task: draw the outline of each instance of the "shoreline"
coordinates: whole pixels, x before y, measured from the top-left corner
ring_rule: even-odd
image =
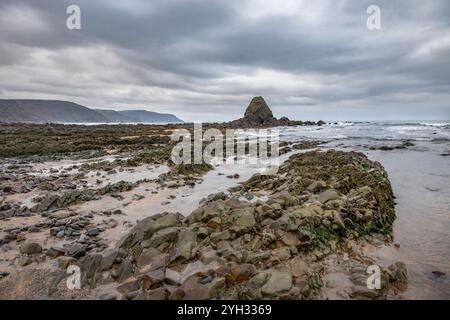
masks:
[[[134,221],[127,221],[127,210],[130,210],[130,216],[134,216],[136,212],[141,212],[147,208],[152,207],[152,212],[157,213],[164,210],[171,211],[183,211],[179,208],[184,208],[188,214],[196,206],[195,203],[205,196],[216,185],[220,183],[223,189],[228,189],[227,184],[228,182],[230,187],[238,184],[238,182],[244,182],[251,176],[251,172],[247,172],[247,175],[241,173],[237,179],[232,177],[235,172],[232,167],[228,171],[220,167],[214,168],[206,173],[202,173],[196,178],[192,179],[192,177],[186,180],[178,176],[172,176],[168,181],[175,181],[173,186],[158,189],[159,182],[155,181],[156,176],[142,176],[146,179],[135,186],[131,186],[130,190],[126,191],[130,186],[127,184],[121,186],[116,190],[112,190],[113,198],[107,193],[98,200],[91,200],[87,202],[79,204],[74,204],[69,206],[68,211],[75,215],[78,212],[85,212],[86,215],[89,215],[89,211],[98,211],[111,212],[106,215],[102,213],[100,214],[96,213],[91,217],[86,218],[88,221],[88,226],[91,222],[102,225],[105,229],[99,233],[105,235],[108,249],[112,249],[113,243],[112,238],[117,239],[134,225]],[[121,181],[119,177],[140,177],[143,172],[148,172],[156,170],[156,166],[162,171],[157,173],[167,173],[168,168],[162,164],[141,164],[137,163],[137,167],[130,167],[126,166],[121,169],[121,166],[130,159],[125,150],[125,153],[111,154],[106,156],[107,160],[112,160],[113,166],[109,168],[104,161],[100,166],[84,166],[81,164],[66,163],[63,172],[63,176],[67,175],[71,176],[70,171],[66,172],[68,168],[78,166],[77,170],[82,169],[88,172],[93,171],[85,177],[80,177],[81,180],[86,181],[85,186],[90,186],[95,185],[96,173],[101,171],[100,179],[102,183],[96,186],[103,188],[108,185],[108,181],[113,185]],[[379,252],[384,250],[385,244],[379,239],[375,238],[361,243],[352,243],[343,245],[344,251],[335,250],[333,258],[323,260],[323,266],[327,267],[329,271],[322,285],[322,290],[324,295],[329,298],[338,299],[345,297],[345,294],[338,295],[336,288],[341,289],[345,287],[349,284],[342,275],[342,272],[335,270],[336,266],[345,262],[342,260],[345,256],[345,251],[351,248],[352,252],[363,259],[369,259],[366,261],[375,261]],[[27,270],[31,267],[37,269],[46,266],[55,273],[58,267],[54,265],[47,266],[48,262],[32,263],[24,268]],[[119,209],[126,215],[113,215],[112,213],[121,201],[132,203]],[[139,199],[143,196],[148,196],[151,191],[158,192],[158,200],[154,201],[145,199]],[[62,172],[52,173],[48,169],[37,164],[34,167],[48,175],[58,175]],[[111,218],[117,220],[111,224],[116,226],[111,228],[102,220],[107,220]],[[291,151],[287,150],[288,152],[285,157],[300,151],[291,148],[293,143],[289,144]],[[99,298],[99,295],[94,295],[84,292],[84,298]],[[83,159],[82,162],[90,162],[94,163],[101,158]],[[2,252],[2,256],[14,260],[13,254],[10,251],[9,256]],[[43,246],[58,245],[58,242],[50,242]],[[389,298],[398,298],[402,295],[389,295]],[[399,250],[395,246],[389,245],[390,250]],[[3,281],[14,274],[11,272],[11,275],[5,276],[1,281]],[[128,183],[133,184],[139,182],[134,179]],[[107,293],[115,292],[113,288],[109,288]],[[16,217],[19,224],[21,220],[26,218]],[[368,150],[368,152],[392,152],[390,151],[381,151],[372,151]],[[104,202],[101,198],[109,198],[108,202]],[[124,159],[117,162],[117,156]],[[193,182],[193,185],[186,185],[187,181],[189,183]],[[8,270],[14,271],[16,266]],[[162,205],[163,202],[170,202],[170,203]],[[308,150],[301,150],[301,152],[308,152]],[[20,166],[24,164],[22,158]],[[154,205],[155,202],[159,202],[159,205]],[[57,185],[62,182],[57,180]],[[218,177],[218,173],[224,174]],[[29,261],[21,261],[23,264]],[[62,209],[63,213],[68,210]],[[340,144],[337,140],[335,144]],[[176,197],[171,199],[171,195]],[[111,203],[108,208],[107,203]],[[34,234],[28,232],[27,235]],[[53,165],[60,162],[56,161]],[[182,184],[177,185],[178,181]],[[0,266],[5,264],[1,262]],[[105,172],[102,168],[107,169]],[[398,152],[402,152],[401,148]],[[133,161],[132,165],[136,165]],[[145,217],[141,215],[141,219]],[[121,230],[119,233],[117,230]],[[124,197],[124,199],[119,198]]]
[[[150,216],[157,217],[160,212],[165,209],[171,212],[177,211],[183,204],[170,208],[170,204],[172,200],[175,204],[177,201],[177,196],[181,198],[186,197],[188,202],[192,204],[200,200],[201,196],[208,196],[211,192],[213,186],[206,183],[206,187],[200,193],[195,200],[189,199],[193,194],[189,195],[189,193],[180,195],[179,189],[189,190],[190,187],[193,191],[196,185],[202,186],[204,175],[200,174],[198,178],[194,178],[193,186],[185,186],[186,180],[180,176],[175,176],[175,180],[169,180],[169,187],[164,178],[161,182],[161,177],[172,179],[167,174],[167,169],[162,170],[158,176],[148,177],[143,180],[126,182],[117,178],[120,174],[124,177],[134,174],[130,172],[121,173],[121,162],[117,163],[120,165],[107,168],[106,172],[101,170],[108,166],[108,162],[103,162],[98,162],[101,166],[92,166],[84,164],[67,164],[60,170],[53,168],[53,174],[59,174],[61,177],[61,172],[65,172],[62,175],[63,180],[68,177],[75,176],[80,174],[80,169],[89,175],[82,174],[81,180],[86,188],[92,187],[95,185],[94,181],[95,175],[101,179],[109,180],[107,184],[105,180],[100,183],[97,181],[98,188],[94,190],[103,190],[100,194],[97,192],[81,192],[76,193],[76,197],[73,200],[73,193],[62,193],[59,197],[53,199],[48,196],[38,200],[37,205],[31,208],[31,218],[34,217],[34,212],[38,213],[41,212],[41,216],[48,219],[49,217],[53,222],[49,225],[44,221],[37,221],[31,226],[19,229],[20,230],[26,230],[25,236],[21,236],[21,239],[13,239],[5,244],[14,246],[22,252],[16,258],[11,258],[15,263],[23,266],[24,270],[33,269],[35,264],[45,263],[45,264],[55,260],[51,258],[61,257],[61,253],[65,259],[58,258],[60,259],[55,261],[63,260],[66,263],[77,263],[71,256],[76,258],[80,264],[86,263],[86,259],[92,259],[92,257],[96,257],[104,255],[107,250],[114,250],[114,244],[120,236],[128,231],[130,226],[134,226],[135,227],[147,219],[146,217]],[[239,185],[237,181],[246,182],[251,181],[251,172],[247,176],[241,178],[239,174],[236,180],[236,175],[233,176],[230,171],[230,175],[226,176],[224,172],[220,172],[222,179],[228,179],[225,181],[230,181],[230,187]],[[322,297],[322,298],[326,297],[325,291],[317,290],[312,293],[300,293],[297,286],[297,290],[295,290],[290,294],[291,298],[298,297],[308,298],[309,296],[317,298]],[[43,255],[28,248],[31,252],[22,248],[29,246],[31,240],[33,244],[44,245],[45,255],[49,258],[43,258]],[[277,255],[281,254],[290,256],[294,253],[293,257],[298,259],[297,249],[293,249],[300,244],[297,244],[289,250],[295,250],[288,254],[287,248],[282,250],[275,250]],[[61,228],[55,227],[61,221],[70,221],[69,233],[67,233],[67,227],[62,234]],[[49,170],[36,164],[35,169],[42,172],[44,176],[51,177],[52,168]],[[137,176],[141,176],[140,171],[142,172],[148,171],[148,169],[155,170],[155,168],[148,167],[148,164],[137,168],[138,168]],[[358,251],[356,248],[358,244],[353,244],[345,250],[352,250],[353,253],[358,252],[358,255],[362,255],[362,251]],[[344,253],[338,254],[338,250],[335,248],[333,259],[341,259],[345,257]],[[155,194],[150,202],[146,202],[144,198],[149,191]],[[15,230],[14,227],[8,229],[9,234],[5,234],[3,229],[3,242],[10,236],[11,232]],[[119,209],[118,206],[117,200],[131,203],[126,205]],[[246,206],[250,203],[246,197],[242,200],[236,200]],[[340,292],[340,297],[350,297],[351,292],[345,293]],[[136,214],[144,210],[146,210],[145,215],[138,216],[143,220],[139,220]],[[361,289],[358,294],[370,296],[371,293],[369,293]],[[92,248],[93,252],[98,252],[98,254],[94,253],[87,253],[84,248]],[[50,238],[45,236],[47,228],[50,228]],[[49,188],[46,194],[51,194],[52,187],[51,185],[46,187]],[[272,276],[278,276],[277,269],[269,269],[275,272]],[[215,169],[206,174],[217,174]],[[322,281],[320,276],[315,276],[316,281]],[[12,278],[12,275],[8,275],[2,281]],[[59,239],[66,239],[62,241],[52,241],[54,238]],[[161,201],[160,206],[155,205],[155,201]],[[302,260],[298,262],[302,265],[298,268],[304,268]],[[265,290],[266,293],[273,296],[270,290]],[[311,256],[314,257],[313,261],[318,258],[315,253]],[[140,203],[138,202],[143,201],[141,205],[134,204],[134,210],[133,207],[133,203]],[[129,221],[128,216],[132,216],[134,221]],[[11,248],[10,255],[15,252],[14,248]],[[235,263],[234,258],[231,260],[226,263]],[[337,262],[333,263],[329,262],[331,266],[336,266]],[[250,280],[251,272],[245,277],[250,277],[245,281]],[[122,298],[127,296],[125,295],[130,292],[124,293],[122,292]],[[123,281],[125,276],[119,276],[119,279]],[[21,219],[16,216],[13,220],[17,219],[19,223]],[[233,192],[224,196],[226,197],[232,196]],[[14,198],[6,197],[7,202]],[[78,240],[71,243],[71,239],[75,239],[78,238]],[[153,208],[150,212],[144,208]],[[105,212],[107,217],[115,217],[113,218],[105,219]],[[331,251],[325,251],[329,253],[324,255],[328,257]],[[312,265],[319,266],[317,263],[311,262]],[[30,177],[24,172],[26,179]],[[191,209],[195,209],[196,205],[192,205]],[[294,238],[289,241],[294,241],[295,244],[297,242]],[[260,206],[260,201],[257,201],[257,205]],[[190,210],[186,210],[185,214],[189,213]],[[320,287],[324,286],[323,282],[321,285],[317,284]],[[42,190],[42,182],[39,186]],[[30,236],[30,228],[32,232],[32,236]],[[62,182],[56,182],[56,187],[57,185]],[[235,170],[235,168],[230,168],[229,170]],[[295,148],[292,153],[296,153]],[[302,154],[307,154],[307,149],[306,151]],[[200,178],[200,183],[196,180]],[[68,188],[73,188],[69,184]],[[40,253],[42,249],[37,249]],[[235,268],[240,268],[238,264]],[[286,293],[284,289],[280,291]],[[285,267],[282,272],[287,270]],[[330,292],[334,292],[333,291],[330,287]],[[39,178],[39,175],[33,178]],[[245,268],[251,268],[246,265]],[[179,284],[183,286],[184,282]],[[273,293],[276,295],[279,293],[275,292]],[[116,172],[118,168],[120,172]],[[64,200],[60,200],[62,196]],[[19,210],[23,210],[19,206]],[[337,211],[329,211],[333,213]],[[85,232],[87,236],[83,236]],[[86,247],[84,247],[84,243],[86,243]],[[64,249],[64,245],[68,246]],[[123,267],[119,267],[120,271]],[[362,269],[359,271],[361,275]],[[296,275],[300,277],[300,273]],[[289,277],[293,277],[292,273]],[[336,291],[332,294],[336,295]],[[371,297],[379,297],[377,295]],[[120,212],[113,214],[116,211]],[[218,184],[214,182],[211,184]],[[112,199],[106,201],[105,199]],[[172,199],[170,200],[165,200],[163,199]],[[119,264],[122,266],[123,262]],[[335,282],[339,280],[334,279]],[[291,288],[292,284],[288,286]],[[327,284],[331,287],[333,285]],[[320,154],[313,156],[316,157]],[[189,232],[188,235],[192,236]],[[196,238],[199,239],[197,234]],[[175,181],[173,184],[171,181]],[[42,234],[40,238],[39,234]],[[148,294],[154,294],[152,292]],[[97,237],[102,237],[98,239]],[[39,260],[44,260],[40,262]],[[400,281],[405,281],[404,279]]]

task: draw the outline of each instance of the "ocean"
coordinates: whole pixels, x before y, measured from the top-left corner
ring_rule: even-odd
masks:
[[[380,264],[392,261],[403,261],[407,265],[409,282],[407,291],[402,295],[406,298],[417,299],[450,299],[450,121],[397,121],[393,122],[338,122],[319,127],[280,127],[280,140],[293,141],[309,139],[319,139],[327,142],[321,149],[329,148],[360,151],[367,155],[370,159],[378,161],[383,165],[388,173],[396,198],[396,210],[397,218],[394,225],[394,241],[398,248],[385,248],[373,253],[379,259]]]

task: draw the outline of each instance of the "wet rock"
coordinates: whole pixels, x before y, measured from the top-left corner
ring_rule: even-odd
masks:
[[[365,299],[378,299],[384,297],[383,292],[382,290],[372,289],[368,289],[367,286],[355,286],[357,287],[353,287],[351,292],[350,295],[352,298],[364,300]]]
[[[432,280],[433,281],[438,282],[445,281],[447,279],[447,275],[443,272],[436,270],[433,271],[427,274],[428,278]]]
[[[137,260],[137,266],[139,267],[143,267],[147,265],[151,265],[152,267],[153,268],[157,268],[164,267],[168,264],[169,260],[169,255],[165,253],[161,253],[158,249],[154,248],[147,248],[142,251]]]
[[[134,188],[135,185],[133,183],[125,181],[120,181],[118,182],[113,184],[109,184],[97,191],[101,195],[109,194],[112,194],[129,191]]]
[[[208,292],[208,299],[214,299],[219,298],[222,296],[226,286],[226,281],[224,277],[219,277],[214,279],[209,283],[207,284]]]
[[[102,254],[90,254],[79,260],[78,264],[81,270],[81,280],[82,286],[88,286],[94,288],[101,278],[102,266]]]
[[[70,245],[66,251],[66,255],[77,259],[86,255],[86,246],[84,245],[79,244],[75,243],[75,244]]]
[[[248,231],[255,226],[256,222],[256,221],[252,212],[248,211],[245,211],[239,214],[237,219],[232,226],[231,229],[234,232],[241,234]]]
[[[42,252],[42,247],[40,244],[33,242],[27,242],[29,243],[25,243],[20,246],[20,253],[25,254],[37,254]]]
[[[196,234],[192,231],[188,229],[182,229],[178,234],[178,240],[175,247],[174,259],[181,257],[185,260],[188,260],[195,256],[196,252],[195,247],[196,249],[197,243],[197,238]]]
[[[98,228],[92,228],[88,230],[87,233],[89,236],[94,237],[100,234],[100,232]]]
[[[164,243],[169,242],[174,242],[177,238],[180,229],[171,227],[172,228],[168,228],[160,230],[153,234],[151,238],[145,241],[144,240],[143,246],[146,247],[151,247],[155,248]]]
[[[406,266],[404,263],[400,262],[396,262],[396,263],[390,265],[387,269],[387,273],[389,282],[393,285],[394,285],[396,289],[402,291],[406,289],[407,285],[407,271]]]
[[[56,258],[65,254],[65,250],[63,248],[57,247],[52,247],[48,249],[45,254],[49,257],[54,258]]]
[[[155,285],[159,284],[163,282],[165,278],[165,272],[162,267],[158,269],[147,272],[143,275],[141,277],[143,280],[143,288],[146,290]]]
[[[23,267],[28,265],[32,263],[33,261],[30,257],[26,256],[22,256],[17,259],[17,265]]]
[[[98,300],[117,300],[117,296],[115,294],[109,293],[103,293],[98,296]]]
[[[181,275],[182,274],[174,270],[167,268],[165,271],[165,276],[164,280],[170,285],[177,285],[181,284],[181,279],[182,281]]]
[[[175,299],[190,300],[204,300],[209,298],[209,290],[207,285],[200,284],[201,278],[196,275],[190,277],[183,283],[181,287],[177,289],[173,296]]]
[[[63,269],[67,269],[68,266],[75,263],[76,261],[76,259],[72,257],[66,256],[61,256],[57,258],[59,268]]]
[[[431,272],[434,276],[438,278],[444,277],[447,275],[443,272],[439,271],[436,270]]]
[[[146,299],[149,300],[166,300],[168,297],[169,293],[165,287],[161,287],[151,290],[150,289],[147,293]]]
[[[106,249],[102,254],[102,258],[101,267],[103,271],[109,270],[113,265],[116,259],[119,255],[120,254],[120,250],[118,249]]]
[[[158,215],[146,218],[139,222],[138,222],[136,226],[118,242],[117,247],[127,249],[144,240],[149,238],[156,232],[162,229],[177,226],[181,220],[181,216],[179,214],[167,213],[169,214]]]
[[[93,200],[95,198],[95,194],[94,190],[88,189],[82,190],[72,190],[65,193],[61,195],[57,195],[53,194],[46,197],[40,201],[40,202],[30,209],[33,212],[42,212],[54,209],[58,209],[65,208],[77,203],[82,202]]]
[[[122,295],[126,295],[128,293],[136,291],[140,289],[142,285],[142,279],[132,279],[123,283],[116,287],[116,290],[122,294]]]
[[[119,282],[121,282],[126,279],[130,277],[133,273],[133,265],[131,259],[127,258],[128,259],[124,259],[120,265],[117,272],[117,278]]]

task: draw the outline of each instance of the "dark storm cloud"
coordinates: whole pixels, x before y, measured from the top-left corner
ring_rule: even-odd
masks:
[[[70,1],[38,0],[0,0],[0,98],[50,98],[67,99],[93,107],[116,108],[145,108],[158,111],[174,112],[188,120],[227,120],[239,116],[251,96],[264,95],[278,116],[286,115],[293,118],[339,118],[389,116],[380,110],[386,110],[406,118],[425,112],[431,118],[450,117],[450,28],[449,24],[450,6],[449,1],[329,1],[285,0],[281,1],[235,0],[208,1],[198,0]],[[69,4],[79,4],[82,14],[82,29],[74,32],[65,28],[66,9]],[[382,8],[382,30],[370,31],[366,29],[367,7],[374,2]]]

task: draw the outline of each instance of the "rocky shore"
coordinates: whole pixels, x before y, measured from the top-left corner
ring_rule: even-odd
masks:
[[[106,125],[90,126],[17,124],[0,126],[0,139],[3,146],[0,150],[0,298],[15,299],[372,299],[397,298],[407,283],[406,267],[400,261],[379,269],[380,288],[372,289],[367,285],[376,261],[367,254],[371,247],[390,244],[392,240],[392,225],[395,218],[394,197],[387,174],[380,163],[371,161],[362,153],[319,149],[323,141],[313,140],[280,143],[280,153],[285,160],[275,175],[262,175],[254,172],[204,163],[192,165],[176,165],[169,159],[174,143],[170,138],[172,130],[183,128],[192,133],[193,124],[167,125]],[[292,121],[286,118],[276,119],[262,97],[256,97],[250,103],[243,118],[229,123],[204,125],[203,129],[251,128],[320,124]],[[81,272],[81,288],[74,290],[67,287],[68,266],[77,266]]]
[[[107,150],[92,150],[62,155],[49,153],[27,157],[4,158],[1,163],[0,186],[0,298],[123,299],[375,299],[394,296],[406,287],[406,270],[401,262],[382,269],[382,286],[380,290],[367,290],[367,267],[375,263],[363,251],[367,244],[391,242],[392,223],[395,218],[393,193],[386,173],[379,163],[373,162],[360,153],[339,151],[295,153],[300,150],[316,148],[321,142],[288,143],[281,146],[282,153],[294,153],[281,167],[276,176],[256,175],[225,192],[213,193],[204,199],[195,210],[186,214],[163,210],[165,204],[179,201],[179,190],[189,188],[195,190],[205,173],[214,168],[178,167],[167,162],[167,150],[159,144],[164,135],[160,135],[154,143],[137,153],[125,146],[118,151],[110,143]],[[135,219],[126,212],[135,204],[156,197],[161,209],[157,214],[143,214],[143,219]],[[66,267],[77,264],[82,271],[82,290],[69,290],[66,285]],[[137,178],[133,181],[119,180],[114,177],[133,177],[135,170]],[[147,178],[142,178],[142,172],[149,174]],[[43,159],[54,161],[40,164]],[[114,201],[111,207],[106,206],[110,201]]]

